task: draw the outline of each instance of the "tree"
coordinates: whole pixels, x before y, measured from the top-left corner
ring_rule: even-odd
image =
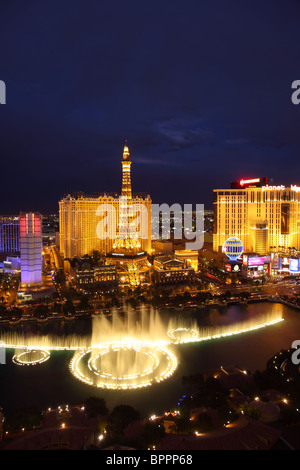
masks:
[[[91,256],[93,260],[97,263],[101,258],[101,254],[98,250],[94,250],[93,249],[92,254]]]
[[[165,434],[165,430],[163,425],[159,423],[148,421],[144,426],[141,434],[141,438],[143,442],[145,447],[157,445],[164,435]]]
[[[26,430],[31,430],[37,427],[41,424],[42,415],[41,410],[34,406],[30,407],[20,408],[14,411],[11,416],[7,416],[5,423],[5,431],[12,433],[16,433],[22,431],[22,429]]]
[[[81,309],[88,309],[90,305],[89,304],[88,297],[86,295],[82,295],[80,300],[79,307]]]
[[[188,416],[184,416],[180,415],[179,416],[175,418],[174,428],[175,432],[180,433],[190,433],[192,430],[192,424],[189,417]]]
[[[204,413],[199,414],[193,424],[194,429],[199,432],[207,432],[211,430],[213,428],[212,419],[210,415],[208,413],[204,412]]]
[[[201,406],[217,409],[227,404],[227,400],[229,396],[229,390],[220,383],[216,378],[210,377],[205,381],[201,382],[200,380],[198,383],[198,391],[193,394],[191,401],[194,407]]]
[[[185,291],[183,295],[183,299],[186,303],[187,302],[191,300],[191,295],[190,293],[186,291],[186,293]]]
[[[75,308],[72,301],[69,298],[65,303],[63,307],[63,310],[64,314],[74,314],[75,312]]]
[[[22,316],[22,311],[21,309],[17,307],[13,307],[10,312],[11,313],[11,317],[14,318],[21,318]]]
[[[108,414],[108,409],[105,401],[102,397],[91,396],[86,399],[84,403],[85,409],[86,415],[87,413],[88,418],[92,418],[105,415]]]
[[[117,405],[112,411],[110,416],[109,423],[107,430],[108,430],[109,434],[114,435],[122,435],[124,430],[128,425],[134,421],[139,420],[140,416],[139,412],[132,407],[128,405]]]
[[[241,411],[247,416],[255,420],[260,420],[261,418],[261,411],[251,406],[245,405],[241,407]]]
[[[56,313],[60,312],[58,313],[61,313],[61,304],[57,302],[54,302],[53,309],[54,312]]]
[[[113,295],[111,301],[111,306],[114,307],[120,307],[120,305],[121,305],[119,300],[117,296],[115,295]]]
[[[239,296],[242,300],[246,300],[250,297],[250,293],[245,291],[244,291],[240,293]]]
[[[237,418],[237,414],[232,410],[228,404],[224,404],[224,405],[218,408],[218,417],[222,424],[226,424],[233,421]]]
[[[46,318],[48,314],[48,306],[46,305],[41,304],[36,307],[34,312],[34,316],[38,318]]]

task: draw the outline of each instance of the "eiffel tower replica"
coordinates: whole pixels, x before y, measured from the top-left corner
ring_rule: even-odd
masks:
[[[122,161],[122,189],[121,196],[119,199],[119,208],[118,231],[114,242],[112,251],[107,257],[111,261],[127,273],[128,280],[131,287],[135,287],[139,286],[141,282],[140,277],[140,268],[146,264],[147,264],[147,253],[142,251],[141,242],[136,231],[130,230],[130,222],[135,218],[129,214],[133,203],[131,184],[131,160],[129,150],[126,142],[124,147]]]

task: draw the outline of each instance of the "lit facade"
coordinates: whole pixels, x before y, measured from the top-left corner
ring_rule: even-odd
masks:
[[[15,253],[20,251],[20,233],[19,216],[2,216],[0,219],[0,253]]]
[[[152,274],[153,276],[153,280],[155,284],[175,284],[188,283],[192,282],[195,278],[195,272],[193,268],[186,265],[186,261],[179,260],[170,255],[163,255],[154,257],[154,264],[153,262],[154,269]]]
[[[175,258],[181,261],[185,262],[187,267],[191,267],[196,273],[198,270],[199,260],[199,256],[198,251],[192,250],[176,250],[175,253]]]
[[[21,283],[24,285],[31,285],[40,284],[42,281],[42,216],[38,213],[28,213],[20,215],[20,241],[21,263]]]
[[[112,204],[115,208],[118,200],[116,195],[101,194],[88,196],[89,195],[79,194],[69,195],[59,202],[59,235],[60,251],[65,258],[72,258],[76,256],[82,256],[86,254],[91,254],[94,249],[104,254],[112,249],[113,240],[109,238],[101,239],[97,237],[97,225],[100,218],[96,216],[99,205],[104,204]]]
[[[258,178],[254,180],[245,180],[241,183],[232,183],[231,189],[214,189],[214,223],[213,246],[214,251],[220,251],[225,241],[230,237],[237,237],[243,242],[245,252],[254,252],[262,255],[267,253],[272,249],[293,247],[300,250],[300,187],[293,185],[287,188],[283,185],[275,186],[267,184],[266,179]]]
[[[95,286],[100,285],[104,283],[116,283],[117,278],[116,275],[116,266],[111,264],[107,265],[96,265],[89,260],[83,258],[75,261],[71,267],[71,273],[75,282],[77,288],[83,289],[89,286]]]
[[[86,254],[91,254],[94,249],[105,255],[119,249],[128,249],[133,246],[141,251],[151,252],[151,197],[147,194],[132,194],[131,189],[131,161],[129,151],[126,145],[124,149],[122,163],[122,192],[120,196],[118,193],[103,193],[95,195],[86,195],[81,193],[67,196],[59,202],[59,230],[60,252],[66,258],[80,257]],[[142,217],[140,219],[141,226],[139,231],[144,237],[128,237],[128,211],[134,206],[138,218],[138,213],[146,210],[147,214],[146,219]],[[106,207],[112,209],[105,212],[107,227],[115,228],[115,236],[98,237],[98,225],[105,214],[99,212],[99,206]]]

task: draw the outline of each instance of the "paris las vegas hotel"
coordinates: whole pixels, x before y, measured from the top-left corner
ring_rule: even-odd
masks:
[[[104,238],[99,238],[97,234],[97,228],[100,218],[97,214],[98,207],[108,205],[115,209],[107,213],[108,225],[113,224],[112,217],[116,214],[116,226],[120,227],[119,213],[123,214],[119,209],[119,204],[122,204],[119,193],[103,193],[88,195],[81,193],[65,196],[59,203],[59,219],[60,231],[59,233],[60,251],[64,258],[72,258],[76,256],[80,257],[93,251],[96,250],[105,255],[113,251],[116,243],[116,239],[108,237]],[[151,199],[150,195],[142,193],[136,194],[132,193],[131,184],[131,160],[129,150],[126,144],[123,151],[122,166],[122,189],[121,196],[125,198],[128,202],[128,206],[134,204],[138,214],[139,209],[147,208],[147,220],[141,218],[141,225],[145,224],[145,226],[140,228],[140,233],[148,233],[148,237],[143,236],[139,239],[137,244],[141,252],[151,252]],[[131,239],[130,244],[134,243]]]
[[[238,237],[243,243],[245,252],[251,252],[261,255],[267,254],[271,251],[300,250],[300,187],[293,184],[289,187],[269,183],[268,178],[243,179],[238,182],[231,183],[230,189],[214,189],[214,222],[213,251],[221,252],[224,242],[230,237]]]

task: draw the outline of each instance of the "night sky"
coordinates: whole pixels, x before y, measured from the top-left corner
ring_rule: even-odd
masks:
[[[154,203],[205,204],[206,209],[212,208],[213,188],[229,187],[231,181],[241,178],[268,176],[278,184],[300,184],[300,107],[291,103],[292,81],[300,79],[300,2],[295,0],[235,0],[165,0],[137,1],[91,0],[6,1],[1,2],[0,35],[0,79],[6,83],[7,104],[0,107],[1,162],[0,215],[35,210],[45,213],[58,212],[58,200],[69,192],[80,190],[87,192],[121,191],[121,151],[127,138],[132,158],[132,184],[134,192],[150,192]]]

